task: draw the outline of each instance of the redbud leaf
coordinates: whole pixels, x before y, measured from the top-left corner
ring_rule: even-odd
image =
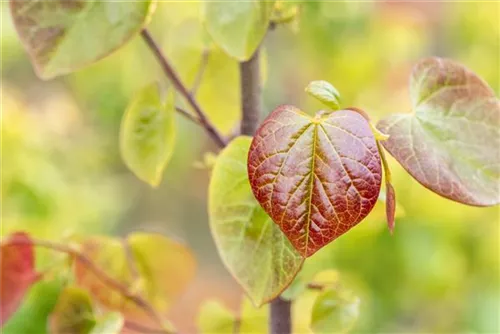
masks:
[[[164,169],[170,159],[174,148],[176,131],[174,116],[175,109],[173,88],[167,92],[165,101],[162,101],[158,85],[154,83],[142,89],[133,99],[129,105],[123,117],[120,132],[120,149],[122,157],[127,166],[136,174],[138,178],[148,183],[154,187],[158,186],[161,181]]]
[[[311,328],[314,333],[346,333],[350,331],[358,319],[359,313],[360,300],[349,291],[339,288],[337,289],[329,289],[323,292],[317,297],[313,306],[311,317]]]
[[[381,143],[396,160],[419,182],[427,188],[444,197],[465,204],[477,206],[490,206],[500,203],[500,149],[500,102],[490,87],[474,73],[465,67],[448,59],[436,58],[422,59],[414,68],[410,80],[410,90],[413,108],[413,114],[394,114],[379,122],[377,126],[382,132],[390,135],[389,139]]]
[[[280,294],[291,282],[301,267],[303,259],[284,235],[260,206],[252,194],[247,174],[247,157],[251,141],[250,137],[241,136],[233,140],[218,156],[213,169],[209,189],[209,213],[211,230],[222,261],[255,305],[259,306]]]
[[[155,0],[113,2],[101,0],[90,1],[84,0],[53,0],[49,1],[27,0],[10,0],[10,5],[13,22],[23,44],[30,56],[37,74],[44,79],[48,79],[71,72],[91,64],[105,57],[123,45],[142,29],[155,8]]]
[[[293,106],[283,105],[274,110],[258,129],[251,146],[248,159],[248,174],[254,195],[264,209],[302,255],[308,257],[356,225],[371,211],[377,200],[381,183],[381,163],[375,139],[368,123],[360,114],[351,110],[342,110],[330,113],[319,113],[313,118]]]
[[[309,94],[333,110],[337,110],[341,108],[339,108],[339,101],[340,95],[336,88],[331,84],[329,82],[320,80],[321,81],[314,81],[309,83],[305,90]]]
[[[135,233],[128,236],[125,243],[121,240],[109,237],[94,236],[81,241],[81,252],[90,259],[109,276],[124,286],[131,292],[144,298],[159,312],[164,314],[176,299],[185,289],[194,276],[195,262],[193,255],[184,245],[159,234]],[[75,277],[78,285],[89,290],[94,299],[102,306],[110,310],[122,312],[126,319],[135,319],[143,322],[149,319],[148,315],[139,307],[116,290],[112,288],[82,262],[76,258],[75,263]],[[129,251],[124,247],[129,247]]]
[[[0,248],[0,265],[1,269],[0,278],[0,325],[4,324],[16,311],[20,305],[26,293],[33,284],[40,278],[39,274],[35,272],[35,258],[33,244],[29,236],[26,233],[18,232],[11,235],[5,240],[2,241]]]

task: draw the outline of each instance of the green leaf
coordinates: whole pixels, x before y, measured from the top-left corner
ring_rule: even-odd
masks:
[[[226,267],[240,284],[246,293],[255,305],[260,305],[272,299],[281,293],[290,283],[300,269],[303,259],[294,249],[285,236],[262,209],[252,194],[247,174],[246,161],[251,138],[247,137],[238,137],[225,148],[218,157],[212,172],[212,176],[209,187],[209,209],[210,227],[220,255]]]
[[[195,268],[195,260],[190,251],[183,245],[159,234],[143,233],[135,233],[130,235],[124,240],[97,236],[85,239],[81,243],[81,252],[87,256],[110,276],[129,288],[132,292],[143,297],[161,313],[166,313],[174,301],[186,288],[194,276]],[[139,307],[116,290],[110,288],[83,263],[76,258],[75,263],[75,277],[78,285],[89,290],[95,301],[109,310],[122,312],[126,319],[142,321],[149,320],[149,316]]]
[[[359,315],[359,307],[360,303],[359,298],[352,295],[349,291],[343,290],[334,290],[330,289],[323,292],[317,297],[313,306],[311,317],[311,328],[314,333],[346,333],[350,331],[354,325]]]
[[[164,169],[171,157],[174,146],[176,129],[175,131],[174,113],[175,109],[174,102],[174,90],[170,88],[163,103],[157,84],[152,84],[142,89],[132,100],[125,113],[122,122],[120,132],[120,150],[124,161],[131,170],[136,174],[138,178],[148,183],[154,187],[158,186],[161,180]]]
[[[410,82],[410,89],[413,108],[413,113],[392,115],[378,123],[378,127],[381,131],[390,135],[389,139],[381,143],[416,180],[429,189],[442,196],[461,203],[478,206],[490,206],[500,203],[500,150],[500,102],[488,85],[472,72],[463,66],[450,60],[439,58],[428,58],[422,60],[414,67]]]
[[[215,42],[229,55],[241,61],[250,59],[266,34],[275,1],[262,0],[240,1],[209,1],[205,2],[204,13],[204,23],[209,33]]]
[[[53,334],[65,334],[69,333],[76,334],[88,334],[95,325],[94,313],[90,296],[85,290],[75,287],[66,287],[62,292],[52,314],[50,316],[50,332]]]
[[[201,333],[207,334],[211,334],[215,333],[220,334],[226,334],[224,333],[232,334],[234,331],[236,318],[234,314],[229,310],[218,302],[211,300],[204,303],[201,307],[198,319],[198,327]]]
[[[312,96],[333,110],[339,110],[340,108],[339,101],[340,95],[336,88],[327,81],[313,81],[306,87],[305,91]]]
[[[53,281],[40,281],[33,285],[19,309],[13,315],[8,322],[4,324],[1,330],[3,334],[35,333],[39,334],[43,334],[47,333],[48,319],[56,304],[61,291],[61,282],[57,280]],[[29,318],[29,322],[25,320]]]
[[[381,162],[375,139],[367,121],[357,112],[350,110],[342,110],[328,113],[320,112],[313,118],[293,106],[284,105],[277,108],[270,114],[257,131],[252,143],[248,157],[248,173],[253,193],[264,209],[285,234],[302,256],[308,257],[356,225],[369,214],[377,200],[381,184]]]
[[[151,0],[113,2],[102,0],[75,0],[71,1],[63,0],[40,1],[36,0],[10,0],[10,4],[13,21],[21,40],[30,56],[36,72],[41,78],[46,79],[71,72],[91,64],[105,57],[123,45],[142,29],[155,8],[155,1]]]
[[[97,321],[95,325],[92,329],[89,334],[119,334],[124,325],[124,319],[121,313],[115,312],[111,312],[102,317],[97,319]]]

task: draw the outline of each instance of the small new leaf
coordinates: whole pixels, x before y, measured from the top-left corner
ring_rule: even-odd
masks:
[[[383,132],[389,134],[391,138],[381,143],[397,161],[418,181],[433,192],[455,201],[474,206],[490,206],[500,203],[500,149],[500,102],[490,87],[472,72],[463,66],[450,60],[439,58],[428,58],[422,60],[414,67],[410,82],[410,89],[414,113],[392,115],[380,122],[377,127]]]
[[[13,22],[24,46],[29,54],[38,76],[44,79],[49,79],[59,75],[66,74],[91,64],[105,57],[123,45],[141,30],[154,10],[155,4],[154,0],[112,2],[101,0],[90,1],[84,0],[53,0],[49,1],[29,0],[10,0],[10,6]]]
[[[34,252],[32,241],[26,233],[19,232],[13,234],[1,243],[0,250],[0,293],[0,325],[4,324],[13,314],[20,305],[26,293],[29,289],[41,276],[35,272]]]
[[[148,183],[154,187],[158,186],[161,181],[164,169],[172,154],[175,142],[174,99],[174,94],[173,89],[169,89],[167,93],[166,101],[162,102],[157,84],[152,84],[141,90],[134,98],[128,107],[123,118],[120,130],[120,150],[124,161],[129,168],[136,174],[138,178]]]
[[[339,98],[340,100],[340,95],[336,88],[327,81],[313,81],[306,87],[305,91],[312,96],[330,108],[335,111],[340,109]]]
[[[220,255],[226,267],[239,283],[255,305],[259,306],[280,294],[291,282],[301,267],[303,259],[279,228],[263,210],[252,194],[247,174],[247,159],[251,138],[242,136],[233,140],[218,156],[212,172],[212,176],[209,187],[209,211],[210,227]]]
[[[317,298],[313,306],[311,317],[311,328],[314,333],[346,333],[350,331],[356,322],[359,315],[359,310],[360,302],[359,298],[354,296],[348,291],[341,289],[330,289],[321,293]]]
[[[342,110],[331,113],[319,113],[313,118],[293,106],[283,105],[274,110],[262,124],[253,139],[248,158],[248,175],[254,195],[264,209],[302,255],[308,257],[356,225],[371,211],[377,200],[381,183],[381,163],[375,139],[367,121],[357,112],[350,110]]]

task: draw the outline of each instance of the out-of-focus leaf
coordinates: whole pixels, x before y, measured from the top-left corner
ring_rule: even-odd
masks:
[[[169,89],[164,103],[160,95],[158,84],[152,84],[141,90],[134,98],[128,107],[124,115],[120,131],[120,150],[124,161],[131,170],[142,180],[154,187],[158,186],[161,180],[164,169],[172,154],[175,140],[175,129],[174,114],[175,110],[174,101],[174,93],[173,89]]]
[[[0,293],[0,325],[4,324],[16,311],[20,305],[26,293],[30,288],[41,276],[35,271],[33,244],[29,236],[23,232],[18,232],[11,235],[5,240],[3,240],[0,246]]]
[[[377,124],[380,130],[390,135],[389,139],[381,143],[417,181],[437,194],[461,203],[478,206],[490,206],[500,203],[500,150],[500,102],[488,85],[472,72],[463,66],[450,60],[439,58],[429,58],[421,60],[414,68],[409,83],[414,114],[398,114],[390,116]]]
[[[275,3],[273,10],[271,14],[270,21],[275,24],[283,24],[292,22],[296,18],[299,13],[299,4],[288,1],[277,0]]]
[[[333,110],[337,110],[340,109],[339,101],[340,95],[336,88],[333,85],[326,81],[314,81],[309,83],[305,90],[306,92],[327,106]]]
[[[313,306],[311,318],[311,328],[314,333],[345,333],[349,332],[355,323],[359,315],[359,307],[360,303],[359,298],[354,296],[349,292],[345,290],[335,290],[331,289],[321,293],[317,298]]]
[[[50,316],[50,332],[53,334],[89,334],[96,322],[94,316],[94,312],[90,296],[87,291],[76,287],[66,287],[62,292],[52,314]]]
[[[160,313],[165,313],[174,300],[183,292],[194,275],[195,261],[190,251],[183,245],[159,234],[136,233],[129,235],[126,241],[129,248],[129,258],[127,255],[124,243],[120,240],[108,237],[93,237],[83,240],[81,244],[81,251],[92,260],[109,275],[151,303]],[[148,318],[142,309],[115,290],[109,287],[80,261],[75,259],[75,274],[77,284],[84,288],[88,289],[95,300],[108,309],[122,312],[126,319],[132,319],[143,320]]]
[[[211,334],[215,333],[220,334],[232,334],[234,331],[236,318],[234,314],[229,310],[218,302],[216,301],[207,301],[202,305],[199,313],[198,322],[198,327],[201,333],[207,334]]]
[[[253,139],[248,158],[248,173],[253,193],[264,209],[287,236],[294,246],[304,257],[308,257],[356,225],[371,211],[377,200],[381,183],[381,163],[376,143],[367,121],[359,114],[350,110],[343,110],[330,113],[319,113],[313,118],[293,106],[283,105],[274,110],[262,124]]]
[[[121,313],[116,312],[112,312],[100,318],[97,318],[94,326],[89,334],[119,334],[124,324],[124,319]]]
[[[269,306],[268,304],[257,307],[253,304],[251,300],[247,298],[243,298],[241,305],[240,316],[239,333],[268,333],[269,313]]]
[[[275,1],[265,0],[252,0],[243,2],[227,1],[209,1],[205,3],[204,12],[204,23],[209,33],[215,42],[229,55],[241,61],[247,60],[252,56],[256,49],[260,44],[266,34]]]
[[[1,327],[2,334],[8,334],[31,333],[43,334],[47,333],[49,315],[53,310],[56,304],[61,291],[62,283],[56,280],[52,281],[41,280],[36,283],[33,286],[27,294],[24,301],[19,308],[7,322]]]
[[[248,180],[246,166],[247,156],[251,138],[242,136],[235,139],[224,149],[218,157],[213,169],[209,189],[209,208],[210,226],[220,255],[227,268],[239,283],[255,305],[260,305],[272,299],[283,291],[291,282],[300,268],[303,260],[285,236],[262,209],[252,194]]]
[[[10,0],[10,4],[13,21],[17,31],[26,49],[30,55],[32,62],[37,73],[41,78],[47,79],[74,71],[90,64],[108,55],[125,43],[142,29],[155,7],[155,1],[151,0],[124,2],[112,2],[100,0],[91,1],[83,0],[68,1],[64,0],[43,1],[33,0]]]

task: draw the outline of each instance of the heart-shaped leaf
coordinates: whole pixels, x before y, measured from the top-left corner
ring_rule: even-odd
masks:
[[[210,226],[220,255],[225,265],[241,286],[255,305],[260,305],[272,299],[281,293],[290,283],[300,269],[303,259],[284,235],[263,210],[252,194],[248,180],[246,164],[251,138],[242,136],[235,139],[218,156],[213,169],[209,189],[209,208]]]
[[[81,244],[81,251],[110,276],[128,288],[132,292],[143,297],[161,313],[165,313],[173,302],[184,290],[193,277],[195,268],[195,261],[190,251],[183,245],[159,234],[133,233],[125,241],[108,237],[92,237],[84,240]],[[116,290],[112,289],[83,263],[77,259],[75,263],[75,275],[77,284],[89,290],[94,299],[102,305],[111,310],[122,312],[127,319],[136,319],[142,321],[148,319],[143,310]]]
[[[275,0],[251,0],[249,1],[206,1],[204,9],[204,22],[207,30],[215,42],[229,55],[241,61],[247,60],[252,56],[266,34]]]
[[[69,333],[76,334],[89,334],[96,323],[91,299],[89,294],[85,290],[75,287],[66,287],[60,295],[57,303],[50,317],[50,332],[53,334],[65,334]]]
[[[320,112],[313,118],[292,106],[287,105],[279,107],[272,112],[257,131],[250,149],[248,161],[248,173],[253,193],[264,209],[287,236],[298,251],[305,257],[310,256],[322,247],[346,232],[358,223],[371,211],[377,200],[381,183],[381,163],[375,139],[367,121],[359,114],[351,110],[345,110],[329,113]]]
[[[1,243],[0,250],[0,288],[0,325],[4,324],[12,315],[17,309],[21,303],[26,293],[29,289],[41,276],[35,272],[34,252],[32,241],[26,233],[19,232],[13,234],[7,239]]]
[[[104,0],[75,0],[71,1],[63,0],[40,1],[36,0],[10,0],[10,4],[13,21],[17,31],[24,45],[31,57],[32,62],[38,75],[45,79],[68,73],[86,66],[108,55],[125,43],[141,30],[154,10],[156,3],[152,0],[109,2]]]
[[[389,139],[381,143],[416,180],[439,195],[461,203],[478,206],[488,206],[500,203],[500,190],[498,186],[500,179],[500,108],[500,102],[486,83],[465,67],[450,60],[438,58],[428,58],[419,62],[413,70],[410,82],[410,89],[414,113],[392,115],[378,123],[378,129],[390,135]]]
[[[120,150],[124,161],[131,170],[142,180],[154,187],[158,186],[162,178],[163,171],[173,152],[175,141],[175,125],[174,114],[175,110],[173,89],[170,89],[164,102],[160,96],[159,88],[157,84],[151,84],[140,91],[131,102],[124,114],[120,130]]]

